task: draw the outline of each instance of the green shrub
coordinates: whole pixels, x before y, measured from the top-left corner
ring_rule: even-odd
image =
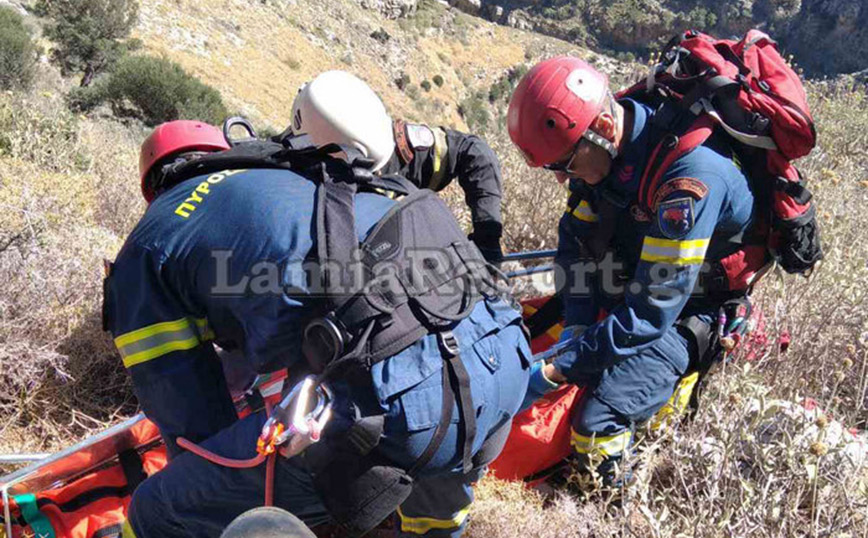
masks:
[[[395,85],[401,90],[404,90],[411,81],[410,76],[406,73],[402,72],[399,77],[394,80]]]
[[[301,65],[299,61],[294,56],[288,56],[281,61],[291,69],[295,70],[299,69]]]
[[[490,116],[484,96],[477,93],[464,99],[458,106],[458,112],[464,119],[470,129],[480,133],[484,132],[488,127],[490,120]]]
[[[444,79],[441,75],[437,74],[432,77],[433,83],[439,87],[442,87],[444,83]]]
[[[495,103],[505,96],[509,96],[511,88],[508,80],[504,78],[501,78],[491,86],[488,95],[488,101],[491,103]]]
[[[6,90],[13,89],[26,89],[31,85],[35,70],[36,54],[29,29],[24,25],[22,17],[10,7],[0,6],[0,89]]]
[[[410,98],[415,101],[420,98],[419,87],[414,84],[408,84],[404,90],[406,94]]]
[[[431,82],[427,80],[423,80],[420,84],[420,85],[423,90],[427,92],[431,90]]]
[[[177,64],[166,59],[144,56],[127,56],[119,62],[114,72],[90,88],[80,90],[71,96],[73,106],[86,111],[106,101],[117,115],[139,117],[150,126],[177,119],[196,119],[215,124],[222,122],[227,113],[219,92],[186,72]]]
[[[59,64],[64,74],[83,73],[80,86],[88,86],[97,74],[109,70],[129,51],[140,46],[138,41],[125,41],[138,19],[138,0],[38,0],[35,6],[35,13],[51,19],[45,28],[45,36],[56,43],[57,47],[52,53],[53,60]]]
[[[508,70],[505,76],[501,76],[490,88],[488,96],[489,102],[493,104],[502,99],[508,100],[511,95],[513,90],[522,76],[528,72],[528,67],[523,64],[518,64]]]

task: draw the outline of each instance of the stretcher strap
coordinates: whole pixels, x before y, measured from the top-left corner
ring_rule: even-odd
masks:
[[[127,483],[128,492],[131,494],[138,486],[142,482],[147,478],[143,465],[142,459],[136,449],[128,449],[119,453],[119,462]]]
[[[23,518],[34,532],[36,536],[47,538],[56,538],[55,530],[49,521],[39,509],[37,503],[35,494],[24,494],[13,497],[20,511]]]
[[[554,326],[560,323],[562,319],[563,304],[560,295],[554,295],[524,321],[529,330],[532,340],[544,334]]]

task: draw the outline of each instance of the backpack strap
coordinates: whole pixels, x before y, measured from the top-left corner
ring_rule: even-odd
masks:
[[[162,180],[153,187],[164,190],[192,177],[214,173],[226,170],[235,170],[255,168],[277,168],[290,169],[292,165],[288,155],[283,154],[285,148],[280,144],[268,141],[256,141],[239,144],[228,150],[209,154],[192,160],[169,164],[162,169]]]
[[[639,203],[646,211],[653,211],[654,195],[666,170],[679,158],[702,144],[711,136],[715,124],[713,119],[707,115],[702,115],[680,136],[670,133],[665,134],[653,150],[640,182],[639,195]]]

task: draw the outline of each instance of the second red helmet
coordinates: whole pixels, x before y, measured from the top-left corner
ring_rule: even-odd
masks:
[[[204,122],[187,120],[177,120],[158,125],[142,144],[139,167],[142,192],[145,199],[149,204],[153,199],[155,194],[151,188],[146,184],[145,180],[151,168],[163,159],[173,154],[189,151],[221,151],[231,149],[220,129]]]
[[[538,167],[554,163],[563,158],[576,144],[603,109],[608,91],[608,78],[579,58],[563,56],[542,61],[533,67],[520,81],[510,100],[507,119],[508,130],[513,143],[520,149],[531,166]]]

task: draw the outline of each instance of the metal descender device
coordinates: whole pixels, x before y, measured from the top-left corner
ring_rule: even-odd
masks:
[[[312,444],[318,442],[332,415],[333,394],[325,384],[317,383],[315,376],[307,376],[293,387],[285,397],[272,409],[268,419],[263,426],[257,442],[257,452],[261,455],[268,456],[279,450],[284,457],[294,457]]]

